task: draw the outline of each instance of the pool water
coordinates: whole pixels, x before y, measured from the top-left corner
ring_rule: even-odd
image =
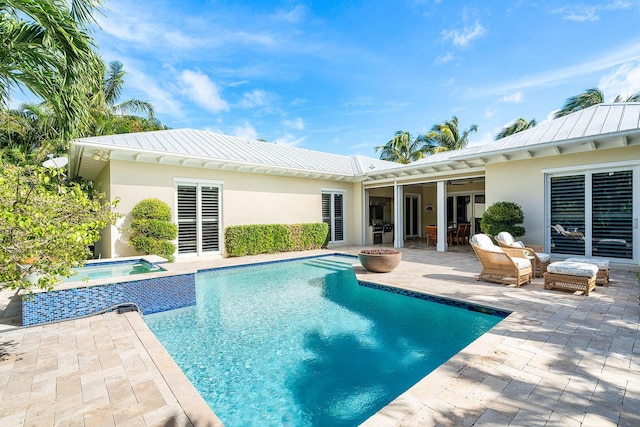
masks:
[[[106,278],[117,277],[148,273],[152,272],[163,271],[161,267],[142,260],[131,260],[133,261],[112,262],[87,264],[83,267],[73,269],[78,273],[62,280],[64,283]]]
[[[349,426],[361,423],[500,321],[501,317],[410,297],[359,285],[351,268],[354,258],[332,256],[273,264],[199,273],[196,277],[197,306],[148,315],[143,318],[225,426],[271,425],[312,426]]]

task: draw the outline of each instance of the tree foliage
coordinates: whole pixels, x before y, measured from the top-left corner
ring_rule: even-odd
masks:
[[[35,286],[42,289],[51,289],[61,278],[71,276],[73,266],[82,264],[90,255],[88,247],[99,240],[101,229],[114,222],[118,216],[110,211],[114,204],[105,203],[102,195],[88,195],[79,184],[66,182],[62,178],[63,170],[48,169],[33,166],[25,167],[0,164],[0,287],[16,288]],[[23,278],[38,278],[34,283],[26,283]]]
[[[520,132],[536,126],[537,123],[535,119],[530,120],[532,121],[527,121],[524,118],[520,117],[512,123],[506,126],[496,135],[495,139],[497,140]]]
[[[503,231],[508,232],[516,238],[525,235],[525,228],[521,225],[524,221],[524,214],[520,205],[514,202],[502,201],[494,204],[487,208],[483,214],[480,225],[481,231],[489,236],[493,237]]]
[[[85,128],[88,124],[88,93],[94,92],[100,81],[101,62],[94,49],[94,43],[89,33],[88,26],[93,20],[92,14],[100,5],[100,0],[47,1],[27,0],[5,0],[0,5],[0,75],[0,98],[5,106],[12,88],[24,87],[45,101],[59,122],[60,139],[67,141],[75,135],[77,130]]]
[[[467,130],[460,130],[457,116],[453,116],[451,120],[444,121],[443,123],[434,125],[426,137],[434,146],[433,152],[437,153],[441,152],[461,149],[466,147],[468,143],[468,137],[471,132],[477,132],[478,128],[477,124],[472,124]]]
[[[155,254],[172,261],[175,250],[175,246],[171,241],[177,237],[178,230],[176,225],[171,222],[171,211],[169,206],[162,201],[156,198],[148,198],[139,202],[132,211],[132,216],[133,220],[131,225],[132,231],[130,239],[130,244],[139,252],[145,254]]]
[[[384,145],[375,148],[376,152],[380,151],[380,159],[399,163],[403,164],[407,164],[420,159],[433,152],[433,147],[428,139],[423,135],[419,135],[415,138],[412,138],[409,132],[401,131],[396,131],[394,137]]]
[[[559,118],[580,110],[605,102],[605,97],[603,92],[598,88],[594,87],[586,90],[581,94],[568,98],[562,108],[555,113],[555,118]],[[640,92],[625,97],[619,94],[614,101],[615,103],[626,102],[640,102]]]

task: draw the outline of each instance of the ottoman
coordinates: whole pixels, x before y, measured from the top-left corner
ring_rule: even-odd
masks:
[[[570,262],[578,262],[592,264],[598,266],[598,272],[596,278],[596,285],[607,286],[609,282],[609,260],[601,258],[574,257],[565,259],[565,261]]]
[[[595,265],[587,263],[560,261],[551,263],[547,268],[547,272],[544,273],[544,289],[553,289],[555,288],[576,291],[582,291],[587,297],[591,291],[594,290],[596,285],[596,276],[599,268]]]

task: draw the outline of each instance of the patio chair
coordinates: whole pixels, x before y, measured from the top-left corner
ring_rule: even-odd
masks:
[[[454,242],[457,245],[463,245],[469,242],[470,232],[470,223],[460,223],[458,226]]]
[[[482,269],[477,280],[482,280],[492,282],[519,286],[526,283],[530,283],[532,278],[532,266],[531,261],[526,254],[526,250],[522,248],[499,247],[495,245],[487,235],[483,234],[477,234],[470,238],[470,243],[479,260],[482,265]]]
[[[567,231],[561,224],[557,224],[555,225],[551,225],[551,228],[559,234],[566,237],[574,238],[578,239],[585,240],[584,234],[581,232],[577,231],[577,227],[572,231]]]
[[[438,239],[437,232],[437,226],[425,226],[426,233],[427,239],[427,246],[429,246],[429,243],[432,241],[437,244],[437,237]]]
[[[510,233],[503,231],[498,234],[495,239],[501,247],[513,247],[522,249],[523,248],[528,251],[528,255],[533,256],[533,268],[535,277],[543,277],[543,275],[546,271],[551,259],[550,255],[543,252],[543,247],[536,245],[526,245],[521,241],[516,241]]]

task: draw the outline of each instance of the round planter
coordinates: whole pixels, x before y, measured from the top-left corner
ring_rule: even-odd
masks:
[[[358,255],[358,259],[365,269],[371,272],[384,273],[394,270],[399,264],[403,254],[399,251],[381,249],[383,250],[367,250],[361,251]]]

